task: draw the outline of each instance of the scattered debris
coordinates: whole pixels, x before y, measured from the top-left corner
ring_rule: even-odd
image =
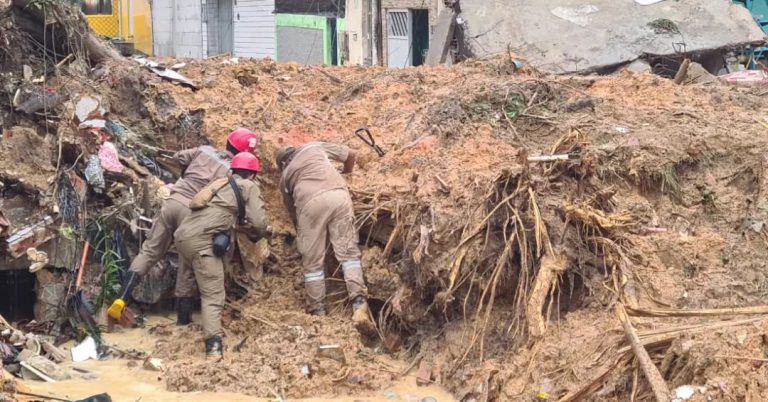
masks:
[[[96,342],[93,337],[89,336],[79,344],[73,347],[71,350],[72,361],[76,363],[91,359],[98,359],[99,355]]]
[[[153,371],[157,371],[161,372],[164,371],[164,366],[163,368],[162,360],[158,358],[147,358],[144,362],[143,367],[147,370]]]

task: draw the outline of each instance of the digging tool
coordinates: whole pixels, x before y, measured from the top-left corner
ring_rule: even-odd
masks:
[[[122,292],[120,296],[116,299],[112,303],[107,312],[108,316],[114,319],[119,321],[121,320],[126,303],[125,301],[132,291],[138,281],[137,276],[135,272],[129,272],[127,281],[122,287]]]
[[[81,284],[90,246],[89,240],[85,240],[75,284],[75,292],[73,297],[71,298],[70,303],[75,320],[88,326],[92,333],[97,336],[97,325],[93,316],[93,308],[88,298],[81,288]]]
[[[380,146],[376,144],[375,140],[372,134],[368,128],[363,127],[356,130],[355,135],[363,141],[367,145],[373,149],[378,155],[379,157],[383,157],[386,153]]]

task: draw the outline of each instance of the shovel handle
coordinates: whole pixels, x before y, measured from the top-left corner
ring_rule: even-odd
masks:
[[[79,288],[81,284],[85,265],[90,245],[88,241],[85,240],[79,268],[75,284],[76,288]]]

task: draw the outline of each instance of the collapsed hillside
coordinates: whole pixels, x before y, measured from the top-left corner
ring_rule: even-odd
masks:
[[[57,223],[88,239],[92,220],[107,226],[110,240],[125,237],[124,260],[135,254],[142,235],[134,227],[162,201],[155,193],[168,173],[153,164],[162,158],[157,148],[179,149],[209,142],[221,147],[228,132],[242,125],[263,134],[261,182],[271,224],[276,228],[262,272],[237,272],[230,279],[225,362],[215,366],[203,362],[200,334],[193,329],[158,328],[164,340],[154,351],[169,366],[163,375],[170,390],[209,390],[295,397],[362,393],[406,374],[446,386],[461,400],[528,400],[532,398],[614,400],[649,399],[652,391],[628,344],[616,311],[626,311],[669,389],[687,385],[704,387],[698,398],[765,399],[765,309],[723,311],[718,309],[760,305],[767,295],[766,240],[765,109],[761,91],[716,84],[679,86],[659,77],[625,73],[610,77],[558,77],[516,70],[508,58],[449,67],[391,70],[375,67],[315,67],[240,59],[187,60],[180,72],[196,84],[197,90],[167,82],[131,60],[112,60],[92,67],[80,58],[65,59],[30,45],[7,48],[2,59],[2,176],[4,203],[13,196],[36,200],[25,217],[62,214]],[[316,140],[343,143],[361,152],[364,164],[347,178],[354,199],[365,270],[380,334],[379,339],[361,339],[352,328],[336,262],[329,260],[331,316],[319,319],[304,314],[299,256],[293,243],[295,233],[281,205],[274,155],[279,146]],[[98,97],[98,117],[124,128],[105,130],[119,149],[125,174],[107,174],[99,195],[85,167],[103,131],[73,119],[83,97]],[[106,260],[93,256],[85,290],[101,301],[109,301]],[[70,286],[78,248],[44,270]],[[381,157],[354,136],[366,126],[386,153]],[[339,344],[343,356],[322,357],[319,345]],[[47,74],[43,84],[20,76],[24,63],[34,67],[32,76]],[[32,43],[22,32],[9,29],[1,34],[25,45]],[[562,160],[541,163],[531,156],[566,155]],[[39,108],[25,109],[20,105],[37,100]],[[78,194],[62,198],[62,187]]]
[[[230,127],[245,125],[263,132],[265,169],[261,176],[270,214],[281,231],[292,231],[279,202],[272,156],[279,145],[321,140],[347,144],[366,155],[366,165],[348,178],[356,207],[372,297],[383,302],[378,310],[383,339],[409,346],[395,355],[428,362],[434,380],[449,386],[461,398],[518,400],[543,391],[556,398],[579,388],[600,368],[616,366],[597,385],[602,399],[626,399],[630,393],[647,394],[649,385],[635,381],[637,364],[624,364],[624,336],[613,309],[617,302],[632,308],[633,315],[643,315],[640,310],[689,310],[757,305],[765,294],[765,258],[763,157],[765,121],[754,118],[765,111],[758,91],[721,85],[679,86],[657,76],[628,74],[598,78],[541,76],[532,71],[509,75],[508,59],[486,63],[469,63],[453,68],[390,70],[375,68],[324,68],[245,61],[227,66],[220,60],[190,62],[185,74],[206,85],[199,91],[173,90],[180,105],[205,109],[208,135],[219,144]],[[705,386],[710,397],[757,395],[761,369],[752,361],[710,356],[761,356],[764,319],[704,334],[677,327],[719,319],[675,318],[634,318],[640,334],[664,333],[659,328],[678,328],[651,350],[671,388],[689,384]],[[268,275],[296,277],[297,259],[276,254]],[[387,154],[380,158],[353,135],[358,127],[368,127]],[[527,162],[527,156],[570,153],[578,159],[551,163]],[[257,302],[246,307],[266,314],[272,309]]]

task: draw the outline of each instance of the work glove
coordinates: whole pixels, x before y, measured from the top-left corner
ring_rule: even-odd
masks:
[[[112,318],[119,321],[121,318],[126,305],[126,300],[138,282],[138,275],[134,272],[131,271],[122,286],[121,296],[114,300],[107,311],[108,315]]]

